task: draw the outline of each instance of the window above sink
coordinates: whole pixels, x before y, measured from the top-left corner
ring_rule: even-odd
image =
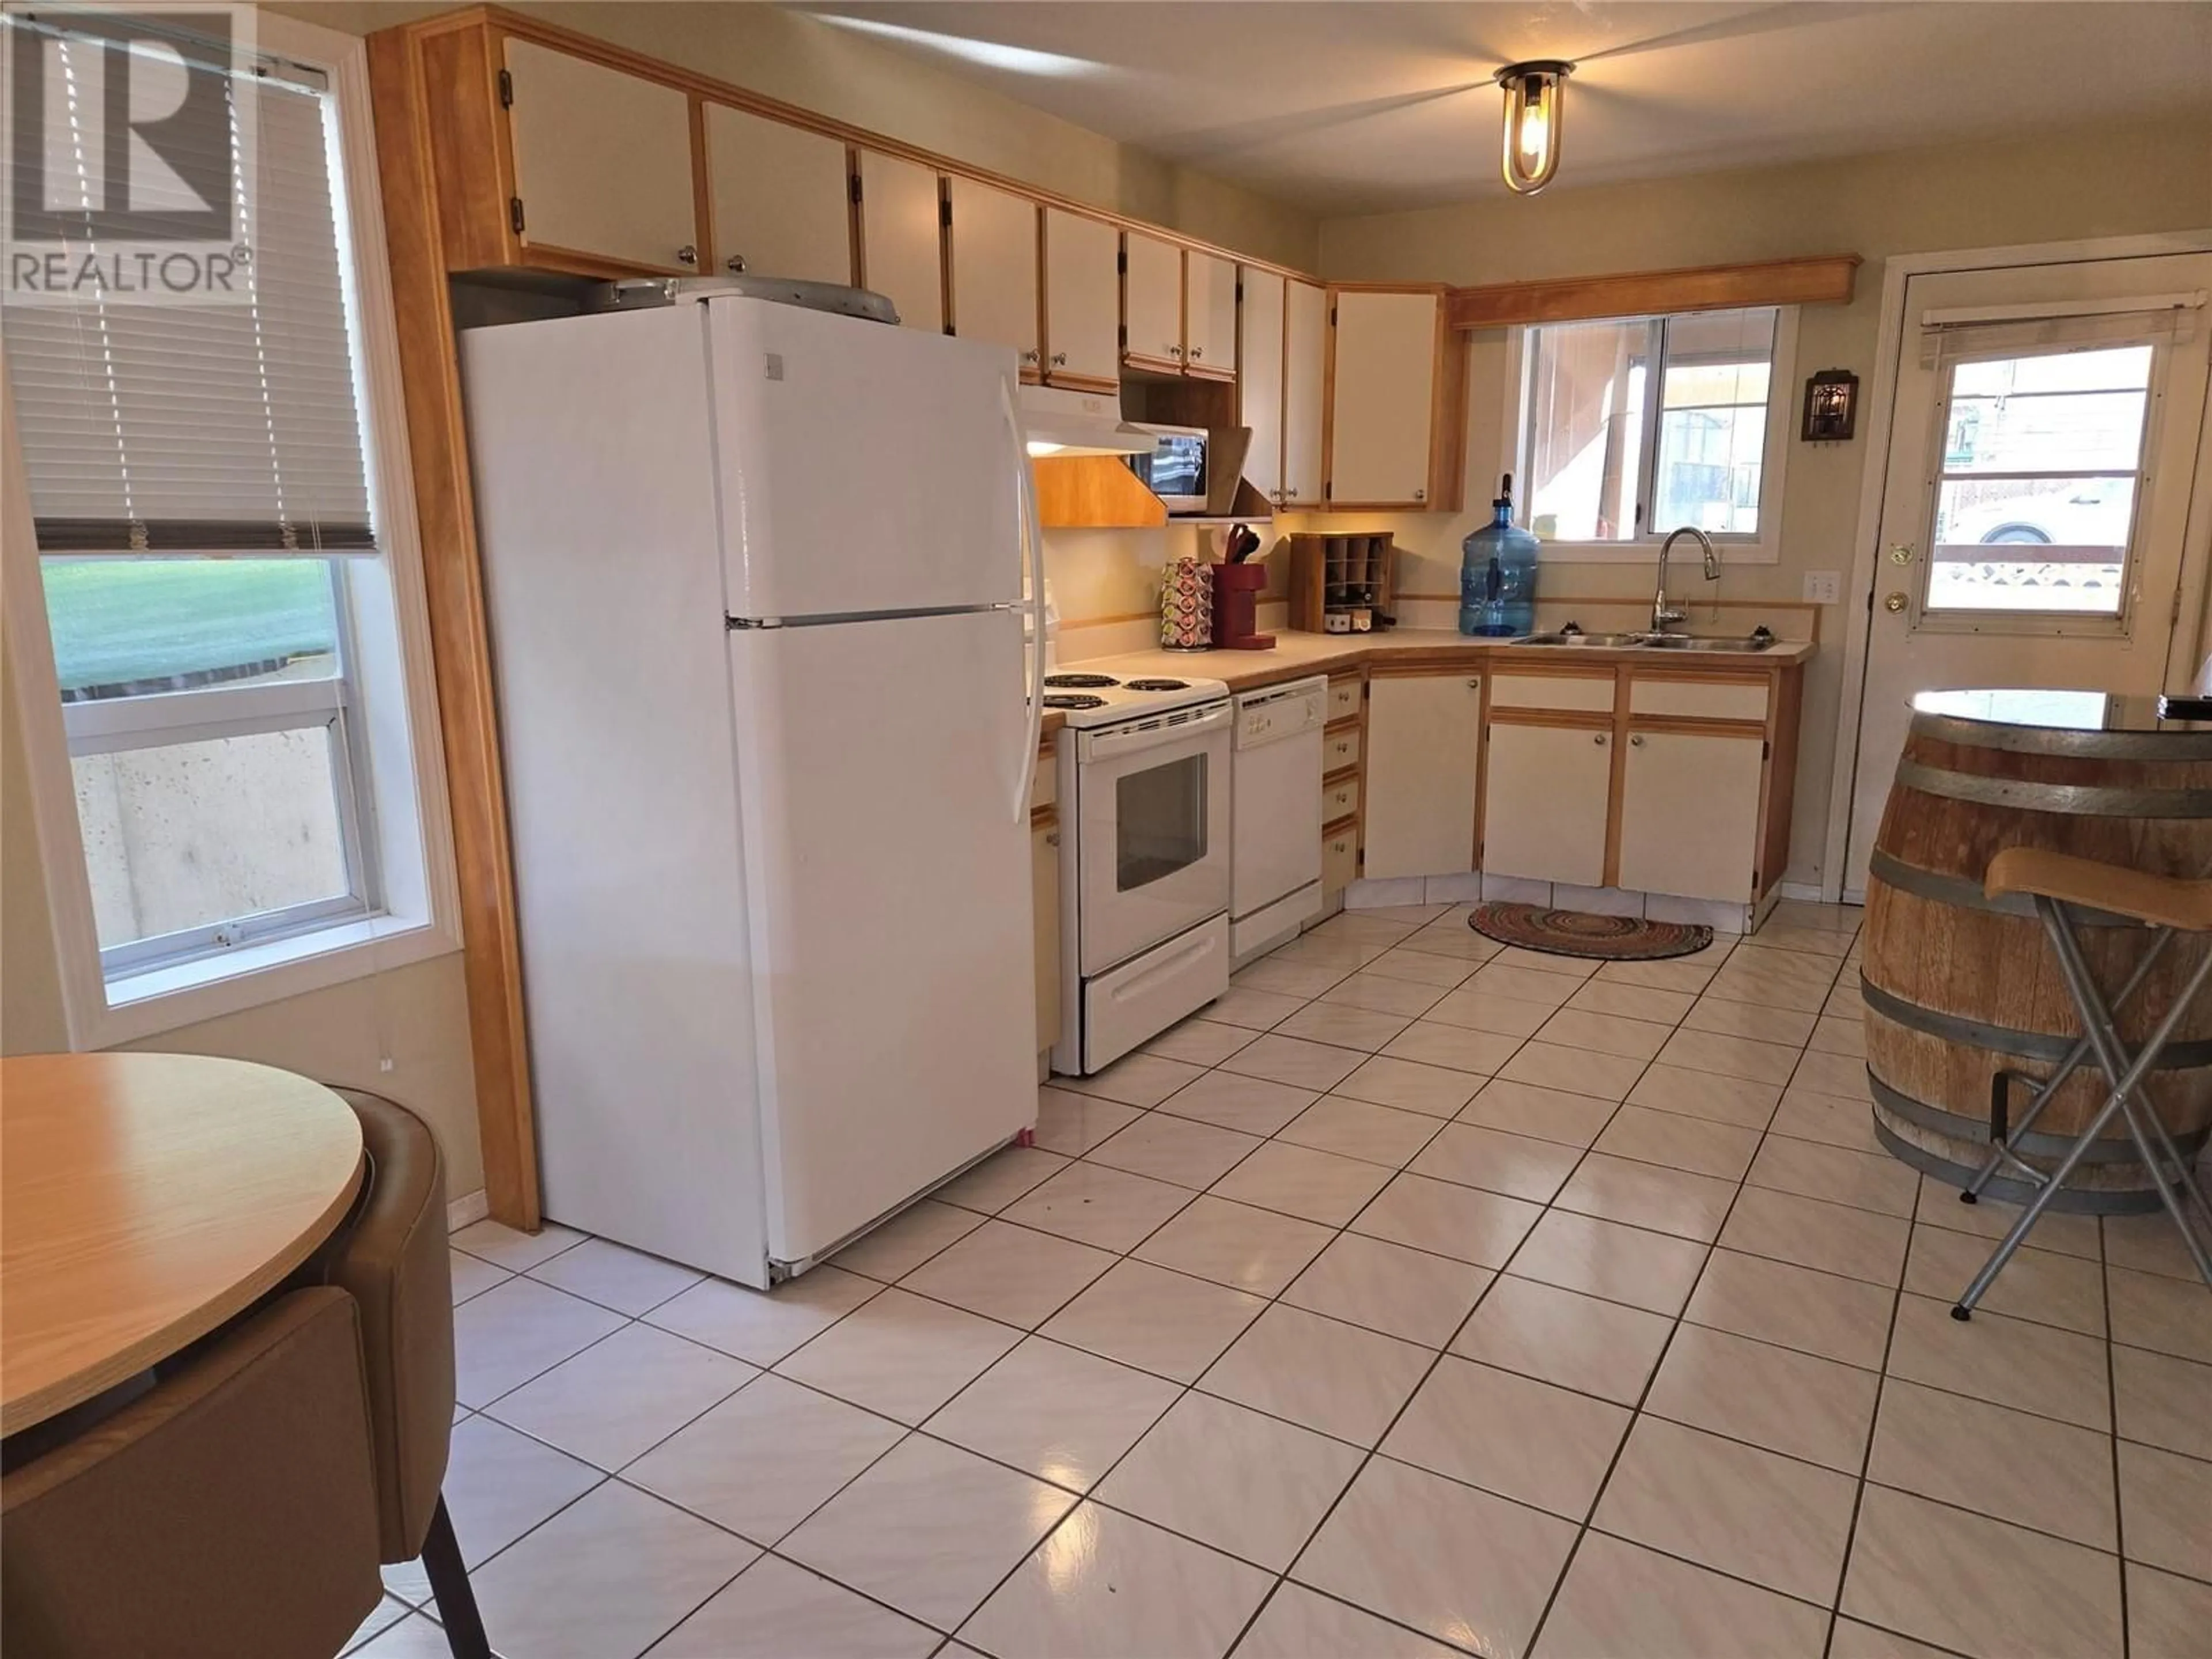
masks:
[[[1709,533],[1728,562],[1778,562],[1783,477],[1794,399],[1796,308],[1754,307],[1533,325],[1513,331],[1506,451],[1498,468],[1521,481],[1522,520],[1542,538],[1545,560],[1650,564],[1666,533],[1688,524]]]

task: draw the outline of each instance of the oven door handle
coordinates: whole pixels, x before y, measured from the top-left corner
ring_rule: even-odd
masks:
[[[1090,732],[1085,734],[1086,758],[1102,761],[1183,742],[1219,732],[1226,732],[1232,721],[1231,708],[1224,704],[1197,718],[1176,724],[1155,727]]]

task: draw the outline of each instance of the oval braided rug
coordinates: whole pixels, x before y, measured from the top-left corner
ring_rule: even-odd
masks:
[[[1492,939],[1525,949],[1570,957],[1612,960],[1652,960],[1688,955],[1711,945],[1714,932],[1709,926],[1651,921],[1637,918],[1601,915],[1515,902],[1493,902],[1480,905],[1469,915],[1469,927]]]

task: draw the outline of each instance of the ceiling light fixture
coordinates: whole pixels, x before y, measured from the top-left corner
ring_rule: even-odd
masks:
[[[1553,178],[1559,167],[1562,139],[1564,84],[1576,65],[1564,60],[1534,60],[1506,66],[1494,76],[1504,92],[1502,174],[1508,187],[1516,194],[1533,195],[1541,191]]]

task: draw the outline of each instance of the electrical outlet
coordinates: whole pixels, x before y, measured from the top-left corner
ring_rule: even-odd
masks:
[[[1802,591],[1804,602],[1822,605],[1832,605],[1840,603],[1840,572],[1830,570],[1814,570],[1804,573]]]

